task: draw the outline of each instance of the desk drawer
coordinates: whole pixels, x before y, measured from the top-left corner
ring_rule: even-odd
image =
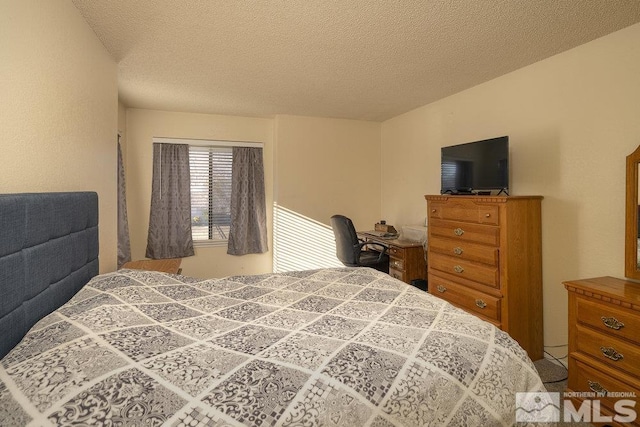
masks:
[[[627,339],[631,341],[637,345],[640,340],[640,315],[636,312],[600,302],[595,302],[576,295],[577,317],[580,322],[593,327],[601,331],[610,336]]]
[[[457,306],[491,321],[495,324],[500,321],[500,307],[501,299],[485,294],[482,292],[452,282],[434,275],[429,275],[429,285],[428,292],[432,294],[448,301]]]
[[[499,270],[497,266],[491,266],[483,264],[475,263],[435,253],[430,253],[428,261],[430,268],[473,281],[494,288],[499,288]]]
[[[576,327],[577,336],[576,341],[578,351],[596,359],[601,362],[615,369],[623,370],[635,376],[640,376],[640,347],[632,344],[624,340],[617,339],[607,334],[597,332],[590,328],[578,324]]]
[[[450,201],[446,203],[432,202],[429,205],[429,218],[484,224],[499,225],[499,207],[496,205],[483,205],[467,200],[460,200],[458,201]]]
[[[494,226],[464,223],[432,219],[429,223],[429,230],[430,236],[440,236],[463,242],[465,241],[478,243],[495,246],[499,246],[499,228]]]
[[[408,283],[405,277],[405,271],[396,269],[391,266],[390,265],[389,271],[389,275],[394,278],[404,282]]]
[[[389,267],[397,270],[401,270],[404,271],[404,260],[390,257],[389,262]]]
[[[463,242],[445,238],[438,236],[432,236],[429,242],[429,248],[431,252],[435,252],[461,259],[469,261],[473,261],[491,265],[498,266],[498,251],[497,247],[467,242]]]
[[[405,252],[404,248],[402,248],[394,246],[389,246],[387,252],[388,253],[390,257],[398,258],[404,260],[406,255]]]

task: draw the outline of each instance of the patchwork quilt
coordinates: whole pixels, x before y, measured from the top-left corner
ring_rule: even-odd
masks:
[[[541,392],[546,390],[526,353],[507,334],[435,297],[368,267],[330,269],[203,280],[155,272],[124,270],[95,277],[71,301],[40,321],[14,349],[0,361],[0,426],[52,425],[171,426],[371,426],[514,425],[516,392]]]

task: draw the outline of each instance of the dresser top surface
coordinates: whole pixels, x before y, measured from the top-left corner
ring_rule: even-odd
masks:
[[[506,202],[510,200],[535,199],[543,199],[543,196],[539,195],[515,196],[502,196],[480,195],[457,195],[443,194],[441,195],[426,195],[424,196],[427,201],[443,201],[451,199],[452,200],[471,200],[481,202],[479,201],[485,202],[489,201],[496,202]]]
[[[595,294],[618,300],[626,301],[640,305],[640,283],[608,276],[593,278],[567,281],[562,282],[567,290],[574,292]]]

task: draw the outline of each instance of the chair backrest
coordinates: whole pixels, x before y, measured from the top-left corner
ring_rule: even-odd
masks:
[[[336,247],[336,254],[338,259],[347,266],[357,266],[360,251],[359,242],[356,231],[351,219],[342,215],[335,215],[331,217],[331,225],[335,237]]]

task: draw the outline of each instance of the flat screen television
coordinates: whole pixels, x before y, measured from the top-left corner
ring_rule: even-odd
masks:
[[[441,148],[441,194],[472,194],[476,193],[487,194],[493,189],[508,194],[509,174],[508,162],[509,154],[509,136],[503,136],[495,138],[455,145]]]

